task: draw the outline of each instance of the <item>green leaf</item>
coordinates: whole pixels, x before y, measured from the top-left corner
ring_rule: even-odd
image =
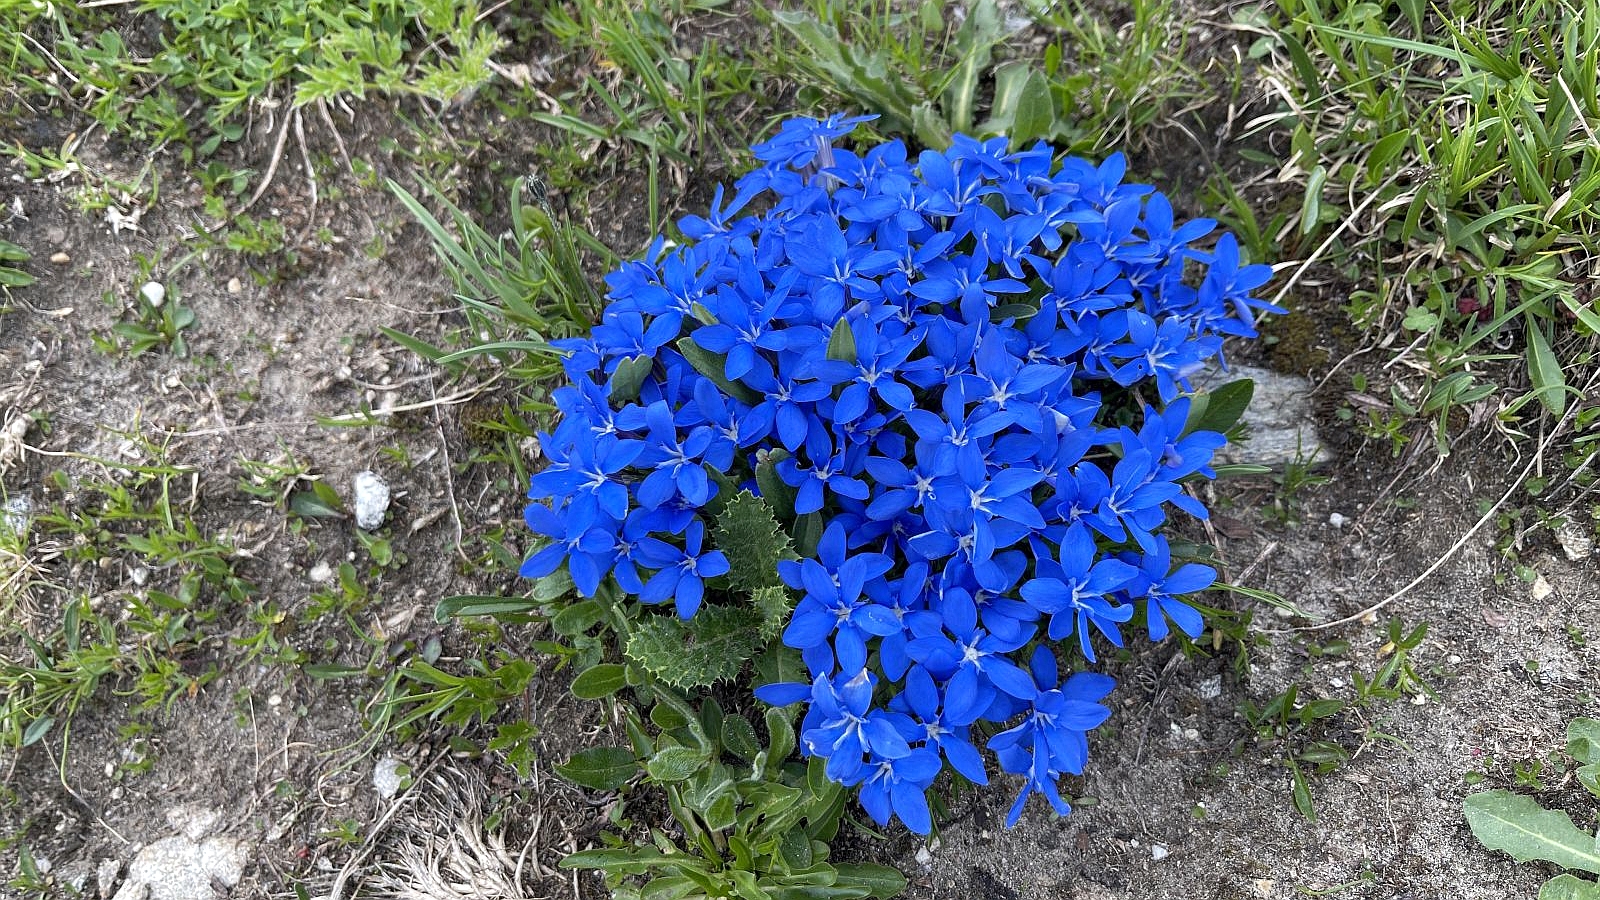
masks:
[[[786,520],[793,520],[796,489],[786,484],[776,471],[777,464],[789,458],[790,454],[782,446],[768,450],[759,452],[755,475],[762,499],[767,501],[775,514]]]
[[[627,638],[624,654],[667,684],[682,689],[703,687],[734,678],[759,646],[759,617],[754,610],[706,605],[687,624],[673,615],[649,615]]]
[[[952,49],[959,58],[941,98],[949,125],[957,132],[969,132],[972,127],[976,95],[980,77],[991,61],[994,47],[1005,36],[994,0],[978,0],[970,5],[965,19],[953,38]]]
[[[1575,771],[1575,775],[1580,784],[1594,796],[1600,799],[1600,762],[1581,766]]]
[[[1577,828],[1565,812],[1545,810],[1530,797],[1503,790],[1496,790],[1468,796],[1464,803],[1466,817],[1473,834],[1489,849],[1504,851],[1520,862],[1539,860],[1553,862],[1564,868],[1600,873],[1600,853],[1594,837]]]
[[[665,858],[661,851],[653,847],[632,847],[625,848],[585,850],[569,855],[559,861],[559,867],[567,869],[597,869],[616,874],[634,874],[646,872],[661,865]]]
[[[674,783],[685,781],[706,766],[708,759],[705,753],[697,749],[680,746],[668,746],[656,753],[646,762],[645,770],[654,780],[664,783]]]
[[[848,318],[841,318],[832,329],[826,351],[826,358],[830,360],[839,361],[853,364],[857,362],[858,356],[855,339]]]
[[[618,406],[637,400],[641,387],[653,368],[654,360],[649,356],[641,354],[623,359],[618,365],[612,377],[608,398]]]
[[[576,697],[583,700],[595,700],[611,696],[626,686],[626,668],[620,664],[603,663],[592,666],[581,673],[573,680],[569,691]]]
[[[537,607],[536,602],[526,598],[510,598],[482,595],[458,595],[441,599],[435,608],[434,617],[436,623],[443,623],[454,617],[481,616],[494,616],[502,614],[528,613]]]
[[[1541,887],[1537,900],[1600,900],[1600,886],[1593,882],[1583,880],[1568,873],[1563,873],[1552,878],[1544,883]]]
[[[555,771],[564,778],[583,787],[599,791],[609,791],[619,789],[638,773],[639,767],[633,752],[629,749],[617,747],[596,747],[575,753],[567,763],[554,766]]]
[[[1581,302],[1569,291],[1561,291],[1557,294],[1563,303],[1584,326],[1594,333],[1600,334],[1600,313],[1595,312],[1594,303],[1591,299],[1588,303]]]
[[[685,337],[678,340],[674,345],[697,372],[709,379],[726,394],[751,405],[759,404],[762,399],[760,395],[742,384],[732,381],[726,377],[725,370],[726,360],[725,356],[705,349],[696,344],[691,337]]]
[[[764,715],[764,721],[768,734],[768,745],[767,749],[769,764],[780,765],[793,753],[796,747],[795,733],[788,713],[779,708],[768,708]]]
[[[995,70],[995,97],[990,120],[983,126],[986,132],[1008,135],[1015,146],[1048,134],[1054,123],[1055,112],[1048,81],[1042,73],[1029,62],[1009,62]]]
[[[783,585],[777,573],[777,563],[781,560],[794,558],[791,540],[779,525],[772,508],[765,500],[747,491],[740,491],[728,501],[714,521],[714,542],[727,558],[730,566],[728,578],[737,589],[754,592]]]
[[[52,728],[56,720],[54,716],[43,716],[32,721],[23,733],[20,744],[21,747],[28,747],[42,739]]]
[[[722,724],[721,743],[725,749],[744,760],[752,762],[761,750],[755,730],[749,720],[739,715],[725,717]]]
[[[1239,421],[1253,397],[1254,383],[1251,379],[1239,379],[1207,392],[1195,395],[1192,399],[1188,418],[1184,430],[1185,435],[1202,430],[1226,433]]]
[[[836,885],[847,887],[853,886],[866,889],[869,896],[883,900],[894,897],[906,889],[908,882],[902,873],[888,866],[864,863],[849,864],[842,863],[836,865],[837,876]]]
[[[653,879],[641,888],[638,896],[640,900],[678,900],[695,892],[699,887],[694,880],[685,876],[673,875]]]
[[[1292,784],[1292,796],[1294,806],[1308,822],[1315,823],[1317,819],[1308,781],[1298,765],[1291,764]]]
[[[604,619],[605,612],[598,602],[591,600],[585,600],[562,609],[551,619],[551,627],[556,633],[565,637],[575,637],[585,633],[590,628]]]
[[[768,643],[778,638],[786,627],[794,606],[792,597],[788,589],[780,585],[755,590],[752,594],[752,604],[761,617],[759,635],[763,643]]]
[[[1593,764],[1600,763],[1600,720],[1586,717],[1576,717],[1569,722],[1567,728],[1567,752],[1573,758],[1582,764]]]
[[[290,498],[289,507],[293,513],[306,518],[330,518],[343,516],[342,504],[331,503],[318,492],[311,490],[295,492]]]
[[[1537,322],[1531,316],[1526,322],[1528,372],[1538,401],[1553,415],[1560,417],[1565,411],[1567,401],[1566,384],[1559,362]]]

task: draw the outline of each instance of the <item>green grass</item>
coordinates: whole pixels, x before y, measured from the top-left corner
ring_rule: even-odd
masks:
[[[1540,411],[1559,421],[1570,410],[1592,423],[1594,378],[1600,370],[1600,313],[1590,286],[1600,255],[1600,146],[1594,135],[1600,120],[1600,5],[1593,0],[1469,0],[1434,6],[1401,2],[1398,16],[1352,0],[1281,0],[1276,40],[1263,74],[1290,103],[1271,119],[1288,141],[1284,168],[1303,190],[1303,198],[1290,198],[1292,218],[1277,234],[1298,257],[1321,260],[1351,286],[1346,309],[1354,323],[1389,346],[1396,370],[1416,373],[1388,399],[1401,418],[1433,421],[1439,455],[1448,454],[1452,410],[1494,396],[1502,429],[1525,434]]]
[[[249,119],[284,104],[297,108],[316,103],[337,103],[375,93],[420,96],[443,102],[473,90],[490,78],[489,63],[502,43],[492,28],[479,22],[479,5],[445,0],[387,0],[371,4],[351,4],[329,0],[274,0],[260,4],[233,0],[148,0],[134,8],[86,8],[8,0],[0,6],[5,35],[0,48],[0,82],[10,86],[12,105],[60,101],[79,109],[111,134],[159,145],[176,144],[188,159],[208,157],[224,141],[239,140]],[[128,35],[142,33],[153,22],[159,36],[154,45],[130,45]]]

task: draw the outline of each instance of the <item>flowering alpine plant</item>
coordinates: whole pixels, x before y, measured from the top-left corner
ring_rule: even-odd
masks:
[[[897,139],[854,152],[837,145],[865,117],[793,118],[753,151],[761,166],[716,195],[709,214],[681,220],[682,244],[658,238],[643,257],[608,275],[608,305],[590,338],[557,342],[571,383],[554,392],[562,420],[542,441],[550,465],[532,478],[527,523],[548,542],[523,564],[522,575],[541,578],[565,564],[579,593],[592,596],[607,578],[645,604],[671,603],[685,620],[708,600],[738,602],[725,577],[738,548],[711,545],[712,509],[743,489],[763,497],[796,540],[799,558],[778,562],[778,574],[798,599],[781,640],[802,656],[810,681],[762,685],[755,695],[771,704],[805,703],[801,751],[825,759],[827,776],[857,790],[862,807],[881,825],[895,817],[922,835],[932,828],[925,792],[946,766],[978,785],[988,782],[981,737],[1001,768],[1026,782],[1006,821],[1013,825],[1034,792],[1066,814],[1057,780],[1085,767],[1088,732],[1107,718],[1108,675],[1060,671],[1062,641],[1092,664],[1098,644],[1123,645],[1122,626],[1140,615],[1151,639],[1202,632],[1202,614],[1181,599],[1214,583],[1212,567],[1175,563],[1163,529],[1173,508],[1202,519],[1208,512],[1180,483],[1215,475],[1209,464],[1224,435],[1192,428],[1188,378],[1220,350],[1224,336],[1254,337],[1254,316],[1283,310],[1250,295],[1270,278],[1268,265],[1242,265],[1236,239],[1224,233],[1205,251],[1190,246],[1216,229],[1208,218],[1178,223],[1168,200],[1148,186],[1124,183],[1124,158],[1057,160],[1044,142],[1027,148],[957,135],[949,149],[911,155]]]

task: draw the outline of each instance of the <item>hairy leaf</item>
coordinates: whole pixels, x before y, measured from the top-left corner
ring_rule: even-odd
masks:
[[[637,774],[639,767],[632,751],[625,748],[613,747],[597,747],[580,751],[572,756],[568,762],[554,767],[557,774],[581,786],[600,791],[616,790]]]
[[[747,491],[741,491],[728,502],[715,521],[715,543],[728,559],[730,566],[729,579],[737,589],[753,592],[782,585],[777,572],[778,560],[793,558],[792,541],[779,525],[769,503]]]
[[[628,638],[625,654],[667,685],[682,689],[710,686],[716,682],[734,678],[759,646],[759,617],[752,609],[705,606],[687,624],[675,617],[662,615],[648,617]]]

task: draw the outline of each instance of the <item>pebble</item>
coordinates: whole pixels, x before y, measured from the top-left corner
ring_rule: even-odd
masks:
[[[309,571],[309,576],[310,580],[316,583],[324,583],[332,580],[333,576],[333,568],[325,561],[320,561]]]
[[[1165,846],[1158,844],[1151,845],[1151,856],[1154,861],[1160,861],[1166,858],[1170,855],[1170,851]]]
[[[1555,532],[1555,537],[1568,561],[1578,562],[1587,558],[1593,553],[1595,544],[1594,538],[1585,532],[1584,527],[1579,523],[1569,520],[1561,525]]]
[[[282,704],[282,699],[280,695],[276,694],[272,694],[267,699],[267,705],[270,707],[276,707]]]
[[[31,524],[33,505],[31,498],[25,494],[19,494],[8,499],[0,509],[0,526],[14,535],[21,535],[27,532]]]
[[[70,255],[64,252],[59,251],[49,256],[49,262],[56,265],[65,265],[70,263],[71,259]]]
[[[159,309],[163,305],[166,295],[166,288],[160,282],[150,281],[142,285],[139,290],[140,297],[153,308]]]
[[[1328,519],[1328,524],[1336,528],[1342,528],[1350,521],[1347,517],[1338,512],[1332,512]]]
[[[382,798],[387,800],[395,797],[402,785],[402,777],[400,770],[403,764],[400,760],[392,756],[386,756],[378,761],[374,768],[372,779],[374,787]]]
[[[357,527],[365,531],[372,531],[382,526],[390,501],[390,491],[386,482],[374,472],[364,471],[355,476],[354,489],[354,502]]]
[[[238,294],[242,292],[243,288],[241,280],[237,277],[231,277],[227,283],[226,289],[229,294]]]
[[[1199,681],[1196,687],[1196,692],[1201,699],[1210,700],[1218,698],[1222,692],[1222,677],[1218,674]]]
[[[108,858],[100,862],[96,870],[96,879],[98,896],[102,898],[110,898],[121,873],[121,862],[115,858]]]
[[[1553,589],[1543,575],[1538,575],[1535,579],[1532,585],[1531,590],[1532,599],[1537,602],[1542,602],[1553,594]]]

